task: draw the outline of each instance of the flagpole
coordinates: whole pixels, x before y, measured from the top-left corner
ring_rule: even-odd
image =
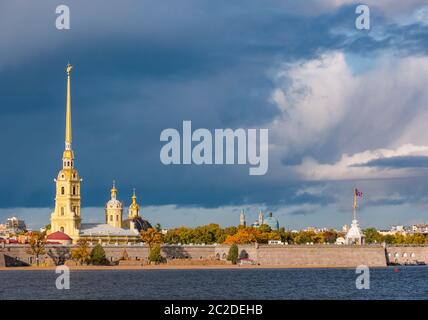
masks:
[[[356,220],[356,215],[357,201],[356,196],[357,198],[356,189],[355,187],[354,190],[354,196],[353,211],[353,220]]]

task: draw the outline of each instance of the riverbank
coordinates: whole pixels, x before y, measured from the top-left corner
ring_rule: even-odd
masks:
[[[91,271],[114,270],[186,270],[210,270],[233,269],[237,270],[242,269],[317,269],[321,267],[317,266],[309,267],[305,265],[301,266],[277,265],[262,265],[264,266],[256,265],[199,265],[201,266],[193,265],[148,265],[144,266],[69,266],[69,269],[75,271]],[[51,266],[47,267],[41,266],[42,267],[31,266],[27,267],[0,267],[0,272],[3,271],[54,271],[57,267]],[[331,266],[323,266],[322,269],[352,269],[358,266],[348,266],[338,267],[333,265]],[[385,267],[375,267],[378,268],[387,268]]]

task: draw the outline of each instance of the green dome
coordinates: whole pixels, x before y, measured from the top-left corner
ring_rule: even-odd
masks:
[[[265,224],[269,226],[272,230],[278,230],[279,228],[279,224],[278,220],[274,217],[273,218],[272,213],[269,213],[269,216],[267,217],[263,220],[263,224]]]

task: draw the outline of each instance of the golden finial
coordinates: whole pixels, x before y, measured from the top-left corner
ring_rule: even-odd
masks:
[[[71,63],[68,63],[67,65],[66,72],[67,70],[67,75],[70,76],[71,71],[73,67],[69,64]]]
[[[136,194],[136,190],[137,189],[133,188],[133,192],[132,201],[133,204],[136,204],[136,198],[137,200]]]
[[[111,191],[111,198],[114,199],[116,198],[117,194],[117,190],[115,184],[115,180],[113,180],[113,183]]]
[[[72,134],[71,113],[71,93],[70,82],[71,82],[70,78],[70,74],[72,67],[68,62],[67,69],[67,75],[68,73],[67,82],[67,87],[66,108],[66,122],[65,143],[65,149],[67,150],[71,150],[72,138]]]

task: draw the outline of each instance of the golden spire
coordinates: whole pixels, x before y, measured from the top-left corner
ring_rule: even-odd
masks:
[[[138,203],[137,205],[137,200],[136,191],[134,187],[133,191],[132,202],[129,209],[130,209],[130,216],[132,216],[132,218],[138,217],[139,209],[140,209]]]
[[[66,70],[67,74],[67,87],[66,110],[66,121],[65,144],[65,150],[63,154],[63,167],[66,168],[73,167],[74,154],[71,148],[72,138],[71,114],[71,101],[70,78],[70,74],[73,67],[68,63]]]
[[[133,190],[132,203],[136,203],[136,197],[137,199],[136,194],[136,190],[134,187]]]
[[[115,180],[113,180],[113,185],[111,191],[111,197],[112,199],[116,199],[117,194],[117,190],[115,186]]]
[[[71,101],[70,76],[72,68],[72,66],[68,63],[66,70],[67,74],[67,90],[66,111],[66,125],[65,142],[65,146],[66,150],[71,150],[72,136],[71,115]]]

